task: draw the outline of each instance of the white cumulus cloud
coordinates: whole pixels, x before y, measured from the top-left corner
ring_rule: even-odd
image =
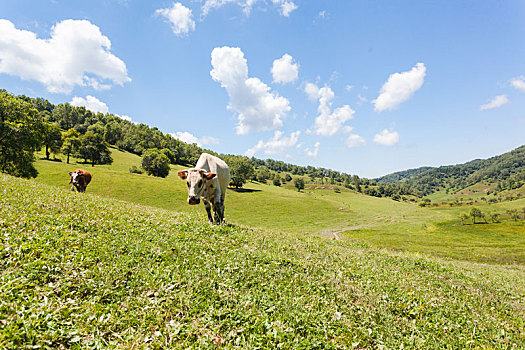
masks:
[[[93,96],[89,95],[85,98],[76,96],[72,98],[69,104],[76,107],[80,107],[82,106],[91,111],[95,113],[101,113],[105,114],[110,113],[107,104],[101,101]],[[124,120],[134,123],[131,118],[127,115],[112,114]]]
[[[237,114],[238,120],[238,124],[236,128],[237,134],[247,134],[254,131],[270,130],[282,126],[282,120],[290,110],[289,100],[280,96],[276,93],[270,91],[270,87],[257,78],[248,78],[248,65],[243,53],[240,48],[228,47],[217,47],[212,51],[211,58],[212,69],[209,73],[215,81],[220,82],[221,86],[225,88],[230,98],[228,108],[234,110]]]
[[[386,110],[391,110],[397,107],[398,105],[412,97],[414,93],[422,87],[426,73],[426,66],[422,63],[418,63],[409,71],[391,74],[380,90],[380,94],[376,99],[372,101],[375,105],[375,111],[380,112]]]
[[[510,80],[511,85],[515,88],[525,93],[525,76],[519,76],[521,77],[517,77]]]
[[[316,99],[319,103],[318,109],[319,115],[316,117],[314,125],[315,133],[319,135],[327,136],[331,136],[338,132],[343,126],[346,121],[352,119],[355,111],[347,105],[337,108],[332,113],[332,101],[335,95],[332,89],[327,86],[320,88],[316,85],[312,83],[307,83],[305,87],[305,91],[310,99]]]
[[[254,5],[258,3],[264,9],[268,2],[265,0],[204,0],[204,4],[202,6],[202,16],[204,17],[208,15],[211,11],[222,7],[228,4],[233,4],[238,6],[242,8],[243,13],[247,16],[249,16]],[[289,17],[290,13],[299,7],[292,1],[288,0],[272,0],[273,4],[278,6],[280,10],[280,14],[286,17]]]
[[[195,31],[195,23],[192,17],[192,10],[184,6],[179,2],[173,3],[172,7],[161,9],[157,9],[155,13],[163,17],[170,25],[172,30],[175,35],[182,36],[187,34],[191,31]]]
[[[110,52],[111,46],[110,40],[102,34],[98,27],[86,20],[63,20],[52,27],[50,39],[39,39],[36,34],[30,31],[16,29],[13,23],[8,20],[0,19],[0,72],[20,77],[25,80],[35,80],[45,85],[48,91],[55,93],[70,93],[75,86],[90,86],[96,89],[108,89],[113,84],[121,85],[132,80],[128,77],[125,63]]]
[[[509,100],[506,95],[499,95],[497,96],[496,96],[487,103],[480,106],[480,110],[484,110],[496,108],[501,106],[509,102]]]
[[[122,115],[114,114],[118,117],[122,119],[130,122],[134,123],[136,123],[132,121],[131,117],[130,117],[127,115]]]
[[[365,139],[361,136],[357,134],[349,134],[346,140],[346,144],[348,148],[352,148],[362,146],[366,144],[366,143]]]
[[[293,82],[298,79],[299,64],[294,62],[292,56],[288,54],[285,54],[279,59],[274,60],[273,65],[271,71],[273,78],[273,83],[289,83]]]
[[[265,142],[261,140],[253,147],[249,149],[245,152],[245,155],[250,157],[261,151],[262,151],[267,155],[271,155],[282,154],[288,149],[293,147],[297,144],[299,136],[301,132],[299,131],[292,132],[289,137],[283,137],[283,131],[275,131],[273,137],[269,140]]]
[[[399,139],[399,136],[397,132],[393,131],[389,131],[385,129],[379,133],[375,135],[373,141],[376,143],[380,145],[387,146],[392,146],[398,143]]]
[[[200,147],[208,145],[215,145],[219,143],[219,141],[216,137],[206,136],[199,138],[190,133],[186,131],[183,132],[179,131],[178,132],[168,134],[170,135],[174,138],[179,140],[188,144],[196,144]]]
[[[78,107],[83,105],[87,109],[95,113],[102,113],[104,114],[109,113],[109,109],[106,103],[99,100],[95,97],[89,95],[85,98],[76,96],[71,99],[70,105]]]

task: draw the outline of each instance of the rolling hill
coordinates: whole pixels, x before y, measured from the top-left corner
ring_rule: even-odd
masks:
[[[521,211],[525,204],[525,199],[493,203],[472,201],[473,205],[443,206],[422,209],[414,203],[400,202],[385,198],[372,197],[338,186],[312,186],[301,192],[288,185],[279,187],[257,182],[249,182],[240,190],[229,189],[226,196],[226,218],[228,222],[238,225],[295,233],[307,234],[358,241],[382,248],[423,253],[434,256],[496,264],[525,264],[525,238],[522,234],[523,222],[510,220],[507,211],[513,209]],[[99,165],[87,168],[93,175],[93,181],[87,188],[88,193],[163,209],[205,217],[205,211],[202,205],[190,206],[186,203],[187,190],[184,182],[177,178],[176,172],[181,166],[173,166],[170,174],[166,179],[128,172],[131,166],[140,164],[140,157],[134,154],[113,149],[112,154],[115,162],[111,165]],[[55,186],[67,192],[69,188],[67,172],[79,168],[86,168],[85,164],[57,162],[40,159],[35,163],[39,173],[36,181]],[[481,225],[460,225],[459,215],[469,212],[474,205],[489,217],[493,212],[501,214],[500,222]],[[477,193],[464,198],[476,198]]]
[[[482,182],[490,186],[491,189],[498,191],[507,189],[508,190],[519,188],[525,184],[525,144],[509,152],[486,159],[477,159],[463,164],[444,166],[435,168],[423,167],[394,173],[375,179],[379,182],[390,183],[403,183],[409,185],[413,190],[418,191],[426,195],[442,190],[447,190],[458,191],[465,188]]]

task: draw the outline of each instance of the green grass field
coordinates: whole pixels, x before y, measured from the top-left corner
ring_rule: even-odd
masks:
[[[234,224],[302,234],[315,234],[330,238],[337,237],[343,240],[357,241],[377,247],[400,251],[408,251],[461,260],[498,264],[525,265],[525,226],[523,220],[516,222],[503,218],[501,223],[460,225],[459,216],[461,212],[469,212],[472,206],[421,208],[414,204],[396,202],[390,199],[370,197],[344,189],[340,193],[327,189],[307,189],[299,193],[290,186],[282,187],[250,182],[245,185],[245,192],[228,190],[226,198],[226,220]],[[140,157],[113,149],[114,164],[91,167],[87,165],[40,160],[36,163],[39,174],[36,181],[56,186],[65,191],[69,190],[67,172],[78,167],[88,170],[94,174],[92,183],[88,187],[88,193],[174,211],[194,214],[205,218],[205,211],[202,205],[189,207],[186,202],[187,192],[185,183],[177,178],[176,171],[182,167],[174,167],[168,177],[164,179],[141,174],[130,174],[129,167],[140,165]],[[476,207],[487,213],[495,212],[504,213],[508,209],[519,209],[525,206],[525,199],[494,204],[476,203]],[[454,197],[442,193],[437,195],[441,200]]]
[[[210,226],[201,213],[182,213],[99,196],[93,193],[105,189],[94,182],[85,194],[68,192],[67,185],[53,186],[0,174],[0,348],[264,348],[305,349],[318,348],[397,349],[401,348],[444,349],[472,348],[509,349],[525,347],[525,272],[523,268],[446,260],[414,253],[374,248],[360,242],[330,239],[319,235],[263,229],[251,229],[236,225]],[[335,194],[290,194],[290,198],[301,195],[315,203],[322,200],[329,204]],[[108,175],[100,167],[94,170],[96,181]],[[39,162],[40,171],[51,164]],[[124,193],[114,190],[102,194]],[[365,218],[356,215],[356,223]],[[384,221],[380,212],[377,223]],[[235,211],[230,209],[231,222]]]

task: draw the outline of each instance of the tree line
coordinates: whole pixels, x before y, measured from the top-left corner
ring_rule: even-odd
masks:
[[[132,172],[144,172],[156,176],[168,176],[170,163],[193,167],[201,153],[205,152],[224,158],[232,169],[232,186],[241,187],[247,180],[262,181],[271,180],[275,186],[293,180],[276,174],[283,173],[300,177],[304,187],[303,177],[309,178],[311,184],[324,184],[339,185],[368,195],[380,197],[390,197],[397,200],[407,194],[414,194],[405,184],[389,184],[377,183],[372,180],[321,167],[302,166],[271,159],[261,159],[236,155],[220,155],[211,150],[202,148],[195,144],[187,144],[156,128],[141,123],[136,124],[113,114],[95,113],[84,107],[78,107],[65,103],[54,105],[45,99],[29,97],[24,95],[14,96],[4,90],[0,90],[0,149],[2,156],[0,160],[1,171],[23,177],[36,177],[37,172],[33,165],[35,151],[44,150],[46,159],[63,153],[69,163],[70,157],[76,157],[91,165],[112,163],[110,146],[142,156],[142,168],[133,167]]]

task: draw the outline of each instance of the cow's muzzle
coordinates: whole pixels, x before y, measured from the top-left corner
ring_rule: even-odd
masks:
[[[193,205],[199,204],[200,202],[200,198],[194,197],[188,197],[188,204]]]

